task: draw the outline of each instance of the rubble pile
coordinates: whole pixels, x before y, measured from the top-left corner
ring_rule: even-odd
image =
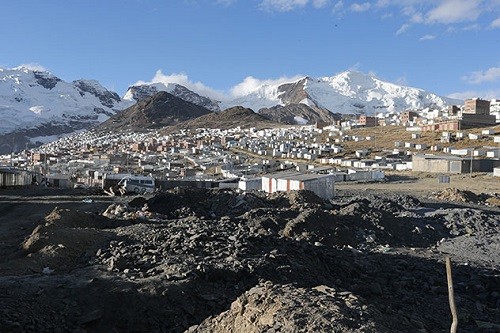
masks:
[[[0,278],[0,324],[13,329],[30,326],[37,332],[77,331],[82,332],[132,331],[141,332],[429,332],[448,330],[451,323],[443,258],[451,252],[454,263],[455,289],[460,316],[460,327],[463,332],[495,332],[485,326],[498,324],[500,300],[500,276],[497,264],[500,252],[499,248],[500,212],[466,208],[436,209],[408,196],[351,196],[328,202],[307,191],[274,194],[233,192],[228,190],[177,189],[146,198],[137,197],[128,202],[114,203],[99,214],[57,209],[47,216],[26,241],[19,260],[40,274],[32,278],[20,277]],[[23,288],[13,289],[11,285],[22,284]],[[47,266],[49,274],[40,273]]]
[[[436,193],[435,195],[435,199],[439,200],[457,202],[464,202],[475,203],[479,201],[479,197],[474,193],[470,191],[465,190],[461,190],[454,188],[448,188],[443,190]]]

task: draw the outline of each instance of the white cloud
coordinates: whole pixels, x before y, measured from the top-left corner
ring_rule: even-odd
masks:
[[[349,8],[353,11],[358,12],[363,12],[368,10],[369,8],[370,10],[371,4],[368,2],[364,2],[366,3],[360,3],[362,4],[356,3],[352,4]]]
[[[491,22],[490,27],[491,28],[500,28],[500,17]]]
[[[405,74],[404,76],[402,76],[396,79],[395,83],[399,85],[406,86],[408,86],[408,80]]]
[[[277,85],[296,81],[304,76],[287,77],[283,77],[275,79],[268,79],[264,80],[258,79],[252,76],[248,76],[240,83],[236,85],[230,89],[230,93],[232,97],[239,97],[243,96],[252,92],[258,88],[262,85]]]
[[[473,24],[466,26],[461,30],[468,31],[479,31],[481,28],[482,27],[478,24]]]
[[[477,84],[485,82],[492,82],[496,81],[500,79],[500,67],[492,67],[484,71],[477,71],[473,72],[469,75],[463,77],[464,80],[472,84]]]
[[[161,83],[163,84],[174,83],[179,84],[203,96],[211,98],[215,100],[224,101],[230,100],[232,98],[240,97],[252,92],[262,85],[277,85],[290,82],[293,82],[303,77],[299,75],[292,77],[283,77],[275,79],[267,79],[263,80],[255,78],[251,76],[247,77],[241,82],[229,89],[229,91],[219,91],[208,86],[200,82],[194,82],[184,73],[174,73],[166,75],[160,70],[158,70],[150,82],[142,81],[137,81],[134,85]]]
[[[424,20],[422,13],[418,12],[416,12],[411,15],[410,21],[414,23],[422,23]]]
[[[344,8],[344,4],[342,0],[340,0],[336,2],[336,3],[333,7],[333,13],[335,13],[341,15],[343,12]]]
[[[238,0],[217,0],[216,3],[217,4],[218,4],[222,5],[227,6],[231,5],[237,1]]]
[[[443,0],[440,5],[433,9],[428,12],[426,16],[426,21],[429,23],[442,23],[447,24],[468,21],[475,21],[479,16],[481,12],[480,5],[482,1],[480,0]]]
[[[380,7],[382,8],[390,5],[390,0],[378,0],[375,5],[376,7]]]
[[[224,93],[211,88],[198,81],[199,82],[193,82],[186,74],[182,73],[174,73],[166,75],[161,71],[163,70],[158,70],[155,75],[150,82],[140,81],[136,82],[134,85],[148,84],[155,83],[161,83],[165,84],[172,83],[176,83],[181,85],[201,95],[209,97],[213,99],[219,100],[223,100],[225,97]]]
[[[27,64],[22,64],[17,67],[18,68],[25,68],[29,70],[35,71],[39,71],[43,72],[44,71],[48,71],[48,69],[41,65],[37,63],[25,63]]]
[[[303,7],[310,1],[308,0],[264,0],[260,3],[259,7],[264,10],[269,11],[274,11],[285,12],[293,10],[298,8]]]
[[[361,64],[362,63],[358,62],[352,65],[347,69],[350,71],[359,71],[361,66]]]
[[[463,100],[473,98],[480,98],[488,100],[496,99],[500,99],[500,90],[475,91],[471,90],[472,91],[456,92],[448,95],[447,97],[457,99]]]
[[[316,8],[322,8],[327,6],[330,2],[330,0],[313,0],[313,6]]]
[[[409,29],[411,25],[409,24],[403,24],[396,32],[396,33],[394,34],[399,35],[405,32]]]
[[[433,35],[425,35],[420,38],[418,39],[421,41],[433,40],[437,37]]]

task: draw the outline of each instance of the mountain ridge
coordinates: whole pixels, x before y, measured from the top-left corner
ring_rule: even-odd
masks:
[[[229,107],[237,104],[257,110],[264,108],[270,108],[276,105],[303,104],[328,110],[333,113],[349,114],[363,113],[370,114],[382,111],[392,112],[396,111],[415,110],[429,108],[444,108],[452,104],[462,103],[462,101],[436,95],[423,89],[397,85],[360,72],[352,71],[346,71],[331,77],[323,77],[315,78],[307,76],[285,83],[272,85],[264,84],[258,87],[249,93],[223,103],[223,107]]]
[[[98,126],[98,129],[118,131],[123,130],[142,131],[146,129],[152,129],[175,125],[189,119],[196,118],[213,112],[203,107],[184,100],[169,93],[164,91],[159,91],[152,96],[144,98],[132,106],[114,115]]]
[[[55,136],[59,136],[90,128],[100,124],[123,110],[160,91],[165,91],[183,100],[216,112],[236,106],[252,109],[276,121],[299,124],[330,120],[329,112],[334,114],[367,114],[374,115],[378,113],[431,108],[444,108],[448,105],[462,103],[462,101],[439,96],[421,89],[396,85],[359,72],[347,71],[331,77],[315,77],[307,76],[279,84],[262,84],[246,94],[221,101],[216,101],[196,92],[176,83],[142,83],[131,86],[123,97],[104,87],[97,81],[83,79],[67,82],[46,71],[34,70],[22,67],[12,69],[0,68],[0,111],[3,116],[0,125],[0,154],[23,149],[27,147],[53,140]]]

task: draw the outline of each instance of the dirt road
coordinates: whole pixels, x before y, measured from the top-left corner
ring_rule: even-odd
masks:
[[[433,193],[450,187],[465,190],[471,191],[477,194],[484,193],[490,194],[500,192],[500,177],[495,177],[490,173],[476,173],[471,175],[467,174],[450,175],[450,183],[439,183],[438,178],[439,174],[404,172],[386,172],[387,181],[383,182],[363,183],[336,183],[336,190],[382,191],[402,193],[424,197],[428,197]]]

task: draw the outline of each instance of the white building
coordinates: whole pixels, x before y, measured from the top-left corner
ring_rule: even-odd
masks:
[[[334,197],[334,191],[335,175],[329,174],[324,175],[310,174],[306,174],[295,172],[279,172],[281,173],[269,174],[262,176],[262,190],[268,193],[272,193],[280,191],[284,191],[286,192],[300,190],[310,190],[320,197],[326,199],[330,199]]]

